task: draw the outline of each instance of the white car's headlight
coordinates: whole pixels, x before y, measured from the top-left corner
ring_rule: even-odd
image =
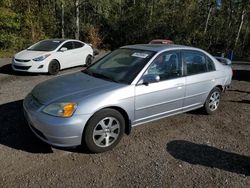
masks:
[[[77,105],[78,104],[74,103],[68,102],[70,103],[54,103],[50,104],[46,107],[43,110],[43,112],[53,116],[64,117],[71,117],[75,111],[77,107]]]
[[[47,55],[40,56],[36,58],[32,59],[35,61],[42,61],[51,55],[52,54],[45,54]]]

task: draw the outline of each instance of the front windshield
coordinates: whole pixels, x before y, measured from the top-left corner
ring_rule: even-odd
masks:
[[[103,58],[98,61],[94,64],[85,70],[83,72],[90,75],[104,79],[120,83],[130,84],[155,53],[155,52],[143,50],[133,49],[122,49],[122,48],[112,52]]]
[[[52,51],[56,49],[63,41],[59,40],[43,40],[45,41],[41,41],[35,44],[28,48],[28,50],[35,51]]]

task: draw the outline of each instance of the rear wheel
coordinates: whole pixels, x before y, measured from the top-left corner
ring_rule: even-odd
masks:
[[[84,139],[85,144],[91,152],[98,153],[107,151],[111,149],[117,145],[121,139],[124,133],[125,129],[125,122],[123,116],[117,111],[113,109],[104,109],[93,115],[93,116],[89,121],[83,136],[83,141]]]
[[[60,65],[58,61],[54,60],[52,60],[49,65],[48,72],[50,75],[56,75],[60,70]]]
[[[90,66],[92,63],[93,58],[92,57],[91,55],[88,55],[86,59],[85,64],[86,66]]]
[[[204,109],[207,114],[213,114],[216,110],[217,112],[220,103],[221,93],[221,89],[217,87],[215,87],[210,93],[208,96],[204,105]]]

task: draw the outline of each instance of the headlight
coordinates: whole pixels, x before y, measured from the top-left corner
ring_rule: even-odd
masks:
[[[77,104],[75,103],[53,103],[49,105],[43,109],[43,112],[48,114],[51,115],[61,117],[71,117],[76,109],[77,108]]]
[[[35,61],[42,61],[48,57],[49,56],[51,55],[49,54],[47,54],[33,59]]]

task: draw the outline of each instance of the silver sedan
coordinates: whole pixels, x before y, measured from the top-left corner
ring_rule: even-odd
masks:
[[[24,113],[31,129],[35,135],[45,142],[55,146],[68,147],[80,145],[84,143],[91,152],[103,152],[109,150],[119,143],[124,133],[129,134],[132,127],[148,122],[169,116],[185,112],[199,108],[203,108],[207,114],[213,114],[217,110],[220,103],[221,93],[226,87],[230,85],[232,77],[232,70],[230,66],[223,65],[212,56],[203,50],[191,47],[175,45],[161,45],[144,44],[140,45],[133,45],[121,47],[107,55],[81,72],[57,77],[39,84],[28,94],[24,101]]]

